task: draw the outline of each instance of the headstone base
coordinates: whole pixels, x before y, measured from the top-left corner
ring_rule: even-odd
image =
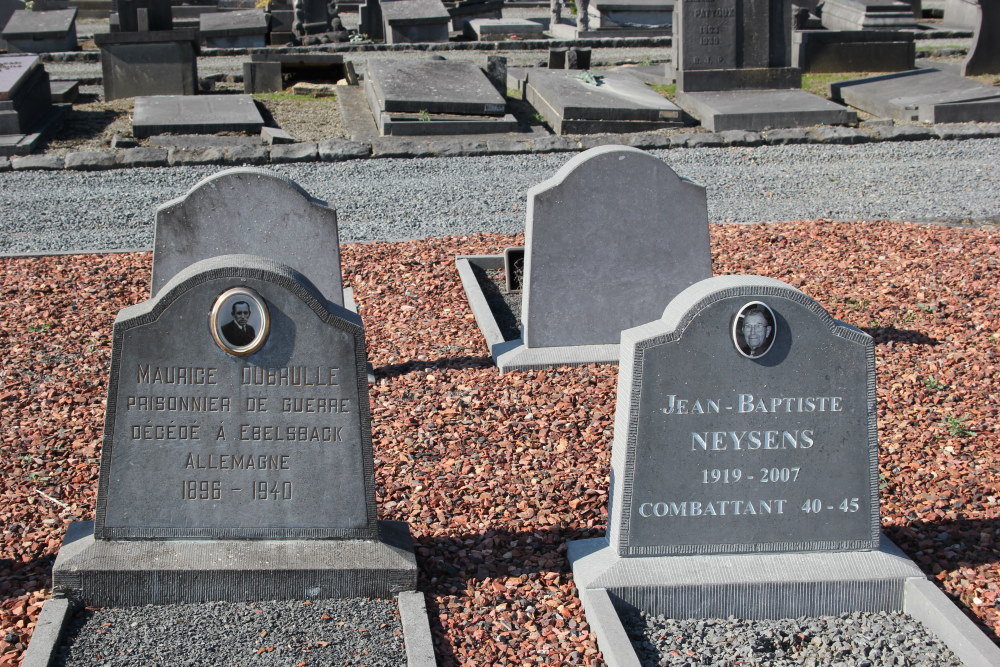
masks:
[[[378,521],[380,540],[95,540],[92,522],[72,522],[53,568],[53,591],[56,596],[69,597],[87,606],[129,606],[214,601],[364,597],[390,598],[403,591],[416,589],[417,568],[408,526],[403,522]]]
[[[681,107],[700,120],[701,124],[711,131],[741,130],[756,131],[771,129],[820,125],[856,125],[857,113],[842,106],[801,90],[746,90],[729,92],[723,91],[688,93],[678,92],[676,98]]]
[[[752,619],[834,615],[855,611],[904,611],[923,623],[968,664],[996,664],[1000,650],[938,590],[903,552],[883,535],[879,550],[867,551],[764,554],[668,556],[631,558],[619,558],[604,538],[575,541],[568,544],[568,556],[589,624],[597,635],[598,644],[609,666],[637,664],[637,657],[619,618],[622,613],[636,611],[676,618],[724,618],[730,616]]]
[[[809,30],[793,32],[792,65],[805,72],[816,73],[841,72],[866,72],[871,71],[888,72],[909,70],[914,68],[915,48],[912,34],[898,31],[844,31]]]

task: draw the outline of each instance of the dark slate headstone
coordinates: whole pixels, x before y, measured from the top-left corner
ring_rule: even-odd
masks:
[[[696,283],[671,302],[660,320],[623,332],[612,473],[610,543],[620,556],[869,549],[877,548],[879,524],[874,344],[870,335],[834,319],[811,298],[781,281],[753,276],[724,276]]]
[[[373,58],[367,61],[366,87],[373,112],[419,112],[457,114],[503,115],[506,107],[506,100],[493,86],[482,70],[472,62],[437,60],[406,60]]]
[[[24,9],[24,3],[20,0],[0,0],[0,29],[1,31],[14,12],[14,11]]]
[[[666,163],[641,150],[622,146],[600,146],[573,157],[552,178],[531,188],[528,193],[524,295],[522,310],[524,341],[528,348],[616,344],[622,330],[657,318],[671,298],[693,283],[711,275],[705,188],[679,177]]]
[[[0,56],[0,135],[23,135],[33,131],[47,121],[52,110],[52,99],[48,74],[42,65],[38,56]]]
[[[14,52],[42,53],[49,52],[72,51],[77,49],[76,9],[61,9],[63,10],[42,11],[16,10],[3,27],[1,33],[9,51]]]
[[[451,16],[440,0],[381,0],[380,4],[382,15],[384,40],[388,44],[424,42],[448,42]]]
[[[268,28],[266,13],[259,9],[248,9],[235,11],[208,13],[201,14],[199,21],[199,31],[202,39],[208,47],[221,48],[235,48],[264,47]]]
[[[124,32],[151,31],[168,31],[173,29],[173,17],[171,3],[160,0],[117,0],[117,12],[120,31]],[[140,26],[140,17],[145,14],[145,24]]]
[[[1000,74],[1000,2],[987,0],[981,0],[978,6],[978,19],[972,44],[967,57],[962,65],[962,76],[968,76],[995,74]]]
[[[228,255],[181,272],[150,301],[122,310],[116,321],[95,530],[97,539],[205,537],[228,538],[374,538],[376,534],[372,457],[363,329],[356,315],[325,300],[303,276],[277,270],[277,262]],[[244,310],[250,317],[242,333],[234,324]]]
[[[336,211],[311,196],[296,183],[275,173],[255,168],[238,168],[223,171],[200,181],[184,196],[164,204],[157,209],[152,277],[152,294],[156,294],[172,278],[190,264],[216,255],[263,252],[273,259],[294,268],[306,276],[325,298],[338,305],[344,305],[340,261],[339,237]]]
[[[877,71],[881,72],[904,71],[914,68],[915,48],[913,33],[892,30],[876,31],[871,30],[859,31],[803,30],[796,30],[793,36],[793,65],[801,69],[804,73],[859,72]]]
[[[104,96],[106,100],[149,95],[194,95],[198,84],[197,68],[198,32],[194,28],[145,32],[121,32],[99,33],[95,35],[95,42],[101,51]]]

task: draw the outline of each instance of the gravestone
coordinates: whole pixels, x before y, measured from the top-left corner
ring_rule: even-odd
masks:
[[[327,300],[300,272],[269,259],[246,255],[228,255],[200,261],[177,274],[149,301],[122,310],[116,320],[95,521],[72,525],[53,569],[53,589],[85,605],[106,606],[228,600],[328,598],[365,596],[385,598],[416,587],[416,567],[407,525],[376,520],[370,414],[366,380],[364,332],[357,315]]]
[[[756,131],[761,129],[823,124],[854,124],[857,119],[855,114],[838,105],[801,90],[801,71],[792,66],[791,0],[677,0],[674,13],[673,72],[677,85],[676,101],[684,109],[699,119],[706,128],[715,131],[742,129]]]
[[[673,0],[591,0],[588,8],[591,30],[609,36],[641,36],[670,35],[672,26],[674,5]]]
[[[441,0],[381,0],[380,4],[383,23],[382,27],[385,44],[437,42],[447,42],[449,38],[449,29],[451,17]]]
[[[880,535],[874,340],[862,331],[832,318],[818,303],[787,283],[759,276],[721,276],[700,281],[677,295],[657,320],[622,332],[609,502],[609,524],[607,537],[570,542],[568,554],[588,619],[608,664],[638,664],[619,617],[636,612],[672,618],[797,618],[863,612],[906,611],[938,633],[954,651],[977,656],[987,643],[978,631],[895,545]]]
[[[465,30],[465,22],[476,19],[502,19],[503,0],[459,0],[458,2],[447,8],[451,21],[451,29],[460,32]]]
[[[966,76],[971,76],[993,74],[1000,74],[1000,2],[987,0],[982,0],[978,4],[977,18],[974,36],[968,55],[962,64],[961,75]]]
[[[206,46],[214,48],[248,48],[265,46],[268,29],[266,16],[263,10],[257,9],[241,10],[201,14],[199,29],[202,39]]]
[[[7,45],[8,51],[14,53],[39,53],[73,51],[77,50],[76,9],[62,9],[64,10],[43,11],[15,10],[2,29],[2,36]]]
[[[116,0],[115,7],[118,30],[122,32],[145,32],[168,31],[173,29],[173,11],[170,3],[159,0]]]
[[[831,98],[881,118],[890,118],[902,122],[952,123],[963,122],[1000,122],[1000,89],[952,73],[929,68],[831,83]]]
[[[850,31],[878,29],[916,29],[917,25],[912,4],[896,0],[825,0],[821,14],[821,21],[824,28],[831,30],[845,30]]]
[[[198,31],[193,28],[155,31],[97,33],[94,39],[101,52],[104,95],[106,100],[149,95],[194,95],[198,87],[197,56],[199,45]]]
[[[978,19],[978,0],[945,0],[942,25],[951,28],[969,30],[975,30]]]
[[[237,132],[257,134],[264,125],[264,120],[250,95],[157,95],[136,97],[132,122],[134,136],[141,138],[163,133],[186,134],[210,134],[218,132]]]
[[[5,27],[7,22],[16,10],[20,10],[24,9],[24,3],[20,0],[0,0],[0,31]]]
[[[336,211],[310,195],[295,182],[270,171],[254,168],[237,168],[222,171],[198,182],[184,196],[161,205],[156,214],[151,294],[155,295],[172,278],[190,264],[218,255],[248,253],[265,248],[269,257],[293,268],[304,275],[326,299],[339,306],[345,305],[341,272],[339,237]]]
[[[675,104],[647,86],[639,79],[629,72],[607,71],[582,73],[578,70],[566,70],[535,68],[528,73],[525,88],[525,98],[545,119],[556,134],[582,134],[639,132],[686,125],[688,116]]]
[[[463,30],[467,38],[477,41],[504,41],[514,36],[520,39],[544,39],[544,28],[542,24],[528,19],[512,18],[474,18],[465,20]]]
[[[493,85],[482,69],[472,62],[439,60],[403,60],[368,58],[364,80],[364,91],[380,135],[422,135],[512,132],[517,130],[517,121],[506,110],[506,99]]]
[[[34,150],[57,129],[70,105],[54,105],[49,77],[38,55],[0,56],[0,156],[27,154]]]
[[[887,72],[913,69],[915,57],[914,34],[902,31],[876,30],[853,31],[837,30],[796,30],[793,35],[793,66],[807,73],[856,72]]]

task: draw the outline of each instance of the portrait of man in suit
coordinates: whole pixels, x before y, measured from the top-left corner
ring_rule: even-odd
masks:
[[[775,338],[775,317],[771,309],[761,302],[753,302],[743,307],[736,318],[733,331],[734,343],[742,355],[751,359],[756,359],[762,357],[770,350]]]
[[[232,320],[222,326],[221,330],[223,335],[228,342],[235,347],[242,347],[252,343],[256,335],[254,328],[248,323],[252,312],[249,302],[241,300],[233,303],[231,311]]]

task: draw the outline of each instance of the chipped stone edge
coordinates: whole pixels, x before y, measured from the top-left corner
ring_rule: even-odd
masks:
[[[458,155],[494,155],[583,151],[597,144],[619,143],[645,149],[720,148],[739,146],[810,144],[833,145],[889,141],[986,139],[1000,137],[1000,123],[987,123],[985,128],[973,124],[960,123],[919,126],[893,126],[894,130],[878,126],[855,128],[850,133],[822,132],[827,126],[804,128],[786,128],[756,132],[694,132],[662,137],[663,141],[643,135],[600,135],[598,140],[589,135],[574,137],[559,135],[519,139],[516,135],[508,142],[500,141],[500,135],[493,139],[455,137],[422,139],[413,137],[398,139],[379,137],[373,142],[331,139],[320,142],[301,142],[261,147],[260,156],[243,156],[222,146],[193,149],[134,148],[111,151],[78,151],[64,157],[38,153],[0,157],[0,171],[54,170],[87,171],[144,167],[154,168],[203,164],[239,166],[301,162],[341,161],[351,159],[442,157]],[[339,153],[335,150],[341,143],[346,151]],[[127,151],[151,151],[137,154]],[[134,160],[142,156],[137,166]]]
[[[424,594],[419,591],[403,591],[397,594],[397,605],[403,632],[407,663],[407,667],[435,667],[436,661],[434,648]]]

